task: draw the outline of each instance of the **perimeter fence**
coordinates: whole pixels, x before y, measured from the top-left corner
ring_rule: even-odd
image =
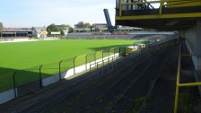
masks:
[[[134,40],[132,39],[136,36],[134,35],[103,35],[105,34],[101,35],[89,35],[85,34],[87,35],[77,34],[70,34],[67,36],[63,37],[63,39],[69,39],[78,40],[82,39],[83,41],[83,39],[88,40]]]
[[[14,71],[16,72],[8,74],[2,75],[0,77],[0,93],[6,91],[10,89],[14,89],[15,91],[15,97],[17,97],[36,90],[48,85],[66,78],[84,71],[88,71],[92,70],[97,66],[97,62],[99,62],[98,65],[102,64],[103,63],[108,64],[118,59],[119,58],[124,56],[128,54],[131,54],[132,50],[128,48],[128,44],[127,46],[125,46],[109,48],[91,53],[74,57],[69,59],[64,59],[54,63],[41,65],[22,70]]]

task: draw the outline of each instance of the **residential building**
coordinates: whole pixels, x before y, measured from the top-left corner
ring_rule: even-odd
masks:
[[[35,34],[37,38],[43,38],[47,37],[47,33],[46,29],[48,29],[44,26],[45,27],[33,27],[32,29],[32,33],[34,36]]]

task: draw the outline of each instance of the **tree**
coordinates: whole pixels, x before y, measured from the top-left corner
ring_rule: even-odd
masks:
[[[47,27],[48,35],[51,35],[51,32],[60,32],[60,28],[54,24],[52,24]]]
[[[74,31],[75,30],[71,27],[70,27],[68,32],[70,33]]]
[[[74,29],[70,26],[72,25],[67,24],[63,24],[59,26],[63,27],[67,27],[68,29],[69,34],[70,33],[74,31]]]
[[[64,32],[61,28],[60,30],[62,37],[64,34]]]
[[[91,24],[87,22],[85,23],[82,21],[81,21],[76,24],[77,28],[91,28],[92,25]]]
[[[0,30],[3,30],[3,24],[4,23],[0,22]]]
[[[77,26],[76,24],[77,28],[85,28],[85,25],[83,21],[79,21],[81,22],[78,22]]]
[[[59,26],[61,27],[65,27],[69,28],[72,27],[68,24],[63,24]]]
[[[92,28],[96,28],[97,27],[96,24],[92,24],[91,27]]]
[[[85,28],[91,28],[91,27],[90,23],[87,22],[84,24]]]

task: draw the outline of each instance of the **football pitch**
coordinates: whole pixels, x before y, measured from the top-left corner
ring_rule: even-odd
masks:
[[[0,75],[13,72],[17,70],[19,70],[29,68],[34,66],[38,66],[44,64],[52,63],[57,62],[63,59],[73,58],[73,57],[85,54],[91,53],[96,51],[114,47],[119,46],[130,45],[132,44],[142,42],[139,40],[50,40],[48,41],[38,41],[24,42],[4,43],[0,43]]]

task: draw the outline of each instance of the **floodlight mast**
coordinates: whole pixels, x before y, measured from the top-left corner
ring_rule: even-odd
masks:
[[[108,31],[111,33],[114,31],[113,26],[112,26],[109,14],[108,9],[104,9],[103,11],[104,11],[105,16],[108,28]]]

